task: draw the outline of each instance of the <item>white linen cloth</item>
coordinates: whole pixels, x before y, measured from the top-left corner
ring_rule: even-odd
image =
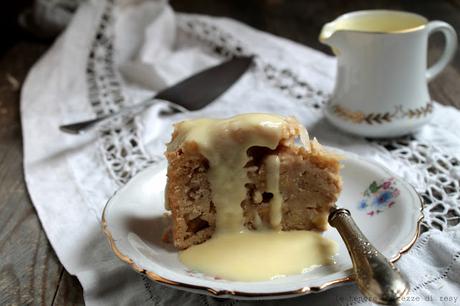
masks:
[[[174,13],[167,3],[159,1],[92,1],[82,3],[66,30],[31,70],[22,90],[21,109],[24,143],[24,161],[26,184],[45,231],[60,260],[69,273],[77,276],[83,287],[85,302],[91,305],[277,305],[277,301],[244,301],[222,300],[172,289],[155,283],[136,273],[114,256],[101,230],[101,212],[108,198],[134,174],[162,157],[165,142],[169,139],[173,122],[189,117],[210,116],[223,117],[244,112],[272,112],[296,116],[322,143],[354,152],[383,164],[398,173],[417,188],[427,202],[424,225],[427,230],[411,250],[399,260],[398,266],[409,279],[412,287],[410,298],[418,301],[416,305],[449,305],[460,302],[460,236],[458,222],[459,211],[460,149],[460,111],[435,103],[433,121],[412,137],[385,141],[371,141],[341,133],[324,120],[322,109],[333,86],[336,64],[335,59],[304,46],[261,32],[230,19]],[[139,101],[191,74],[238,54],[256,54],[256,66],[243,76],[240,81],[216,101],[200,111],[159,118],[157,113],[166,105],[156,105],[131,121],[77,136],[60,133],[58,125],[92,117]],[[324,292],[282,301],[283,305],[345,305],[368,304],[352,283]]]

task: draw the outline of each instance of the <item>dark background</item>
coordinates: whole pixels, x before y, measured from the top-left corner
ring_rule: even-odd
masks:
[[[328,48],[317,41],[318,34],[323,24],[334,19],[341,14],[355,10],[370,9],[393,9],[410,11],[421,14],[431,20],[439,19],[450,23],[456,30],[460,29],[460,0],[423,0],[419,1],[409,0],[401,1],[379,0],[375,1],[357,0],[352,1],[334,0],[321,1],[317,0],[310,1],[302,0],[195,0],[191,1],[183,0],[172,0],[170,2],[174,9],[178,11],[229,17],[233,18],[265,31],[294,40],[325,52],[329,52]],[[1,35],[0,56],[18,41],[23,40],[39,41],[49,43],[52,39],[38,39],[23,29],[18,25],[18,15],[34,5],[32,0],[18,0],[14,1],[2,1],[0,5],[0,27]]]
[[[33,2],[29,0],[0,1],[0,199],[0,305],[22,305],[26,304],[47,305],[83,305],[82,291],[78,281],[64,270],[53,251],[42,229],[27,193],[22,170],[22,147],[19,111],[19,99],[21,85],[31,66],[47,49],[53,41],[52,35],[37,35],[33,29],[25,30],[18,25],[19,14],[31,9]],[[447,21],[460,33],[460,0],[438,1],[433,0],[421,1],[340,1],[336,0],[318,1],[284,0],[172,0],[171,4],[176,10],[234,18],[261,30],[285,37],[328,53],[329,49],[318,42],[319,32],[323,24],[346,12],[363,9],[371,9],[380,8],[406,10],[421,14],[432,20],[437,19]],[[437,79],[430,83],[431,96],[439,102],[460,107],[460,51],[457,51],[455,59]],[[443,38],[436,34],[430,41],[430,62],[437,58],[443,47]]]

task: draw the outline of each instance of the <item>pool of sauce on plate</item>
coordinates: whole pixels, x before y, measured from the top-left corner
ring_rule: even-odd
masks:
[[[210,166],[207,175],[211,186],[213,202],[216,208],[216,230],[212,238],[202,244],[193,246],[179,253],[180,260],[191,269],[230,280],[249,281],[267,280],[285,275],[302,273],[315,267],[332,263],[332,258],[336,249],[335,243],[322,237],[319,233],[308,231],[281,231],[282,205],[282,196],[279,190],[279,159],[277,155],[270,155],[264,160],[267,171],[267,191],[273,194],[270,204],[270,228],[264,228],[260,220],[256,224],[258,231],[249,231],[243,225],[243,211],[240,203],[247,197],[245,184],[249,183],[246,166],[250,159],[246,152],[253,146],[266,147],[274,150],[282,140],[283,132],[294,129],[305,145],[308,139],[305,129],[291,118],[264,114],[246,114],[223,120],[213,119],[200,119],[181,122],[176,125],[177,136],[173,142],[168,145],[168,150],[173,150],[184,141],[192,141],[197,144],[201,154],[207,158]]]
[[[288,275],[304,273],[317,267],[334,263],[332,257],[336,252],[336,243],[324,238],[318,233],[310,231],[272,231],[248,231],[233,233],[217,233],[209,240],[202,244],[193,246],[180,252],[180,260],[191,269],[229,280],[242,281],[259,281],[268,280]]]

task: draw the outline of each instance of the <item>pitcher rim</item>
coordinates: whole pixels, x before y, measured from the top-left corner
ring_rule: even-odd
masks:
[[[405,15],[409,15],[414,16],[420,19],[423,23],[419,25],[399,30],[377,31],[356,30],[356,29],[351,30],[341,29],[336,30],[335,32],[341,32],[345,31],[350,32],[364,33],[379,34],[401,34],[419,31],[425,28],[430,21],[425,17],[416,13],[404,11],[397,10],[377,9],[371,9],[369,10],[361,10],[349,12],[339,16],[334,20],[325,24],[323,28],[328,25],[333,23],[341,19],[347,18],[358,15],[373,13],[381,13],[388,12],[400,14]],[[325,40],[320,35],[320,41]]]

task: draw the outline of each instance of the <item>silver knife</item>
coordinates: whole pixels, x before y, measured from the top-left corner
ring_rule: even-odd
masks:
[[[165,101],[169,102],[173,110],[182,111],[191,111],[201,109],[213,101],[231,87],[251,65],[253,61],[253,57],[237,57],[218,65],[204,70],[174,85],[159,92],[154,96],[134,105],[126,107],[117,112],[81,122],[73,123],[60,126],[61,131],[73,134],[78,134],[86,131],[101,122],[118,116],[137,113],[160,101]]]

